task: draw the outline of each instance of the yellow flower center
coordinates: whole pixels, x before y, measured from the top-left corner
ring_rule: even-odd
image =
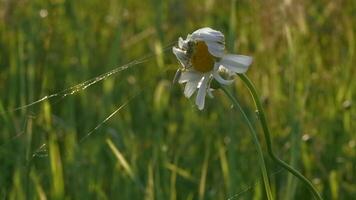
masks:
[[[191,61],[193,68],[198,71],[204,73],[212,70],[214,66],[214,57],[210,54],[208,50],[208,46],[202,41],[198,41],[195,45],[193,55],[192,53]]]

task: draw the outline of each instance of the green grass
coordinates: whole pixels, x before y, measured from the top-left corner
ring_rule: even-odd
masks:
[[[45,0],[32,1],[0,1],[0,199],[7,199],[191,199],[265,199],[256,152],[248,128],[240,114],[231,108],[231,104],[221,91],[215,91],[215,99],[208,99],[206,107],[202,112],[195,108],[194,101],[184,98],[181,85],[170,85],[178,63],[168,47],[180,36],[184,36],[200,27],[209,26],[225,33],[228,51],[235,53],[254,56],[254,62],[247,74],[254,82],[264,101],[276,153],[311,180],[326,199],[353,199],[356,195],[356,110],[355,105],[356,89],[355,78],[356,2],[349,0],[338,3],[334,1],[268,1],[260,3],[255,1],[173,1],[153,0],[149,1]],[[274,198],[283,199],[311,199],[311,194],[299,181],[277,166],[266,156]],[[149,58],[147,62],[136,65],[73,95],[55,98],[17,111],[13,109],[60,91],[152,53],[157,55]],[[239,79],[230,87],[253,122],[258,127],[252,100]],[[80,140],[127,100],[129,104],[84,140]],[[262,139],[262,131],[257,129]]]

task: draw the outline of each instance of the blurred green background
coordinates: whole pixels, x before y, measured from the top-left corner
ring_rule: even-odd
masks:
[[[235,111],[221,91],[214,92],[216,98],[208,99],[204,111],[198,111],[194,104],[194,99],[187,100],[182,93],[183,86],[170,84],[178,64],[170,49],[180,35],[184,37],[198,28],[209,26],[225,33],[228,52],[254,56],[254,62],[247,74],[255,83],[264,103],[273,138],[274,148],[278,155],[299,170],[313,182],[326,199],[352,199],[356,197],[356,132],[355,93],[356,1],[350,0],[331,1],[279,0],[258,1],[214,0],[201,1],[161,0],[136,1],[132,0],[1,0],[0,5],[0,199],[147,199],[265,199],[256,153],[250,134],[239,112]],[[297,180],[274,164],[266,155],[274,196],[278,199],[312,199],[310,192]],[[148,56],[147,60],[118,73],[73,95],[58,97],[15,111],[13,109],[75,85],[130,62]],[[252,99],[239,79],[229,89],[235,94],[262,136],[254,111]],[[91,131],[120,106],[124,106],[118,113],[89,135]]]

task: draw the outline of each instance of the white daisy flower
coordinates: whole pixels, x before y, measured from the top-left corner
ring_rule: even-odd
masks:
[[[229,54],[225,54],[225,44],[224,35],[220,32],[207,27],[199,29],[188,35],[186,39],[184,40],[180,37],[178,41],[178,47],[173,47],[173,52],[182,66],[177,71],[174,82],[178,81],[181,84],[185,83],[184,95],[188,98],[190,98],[198,88],[198,90],[195,103],[201,111],[204,107],[205,101],[205,97],[207,93],[211,96],[211,92],[210,83],[213,78],[220,83],[226,85],[231,84],[234,80],[227,80],[221,77],[220,72],[223,71],[230,73],[245,73],[252,62],[252,57],[241,55]]]

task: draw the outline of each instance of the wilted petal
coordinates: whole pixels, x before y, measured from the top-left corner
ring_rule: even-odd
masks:
[[[202,78],[202,74],[198,73],[194,71],[185,71],[184,73],[183,71],[179,80],[179,83],[183,83],[193,81],[197,81],[201,79]]]
[[[172,50],[175,55],[182,66],[185,66],[183,67],[187,66],[188,58],[187,60],[186,52],[181,49],[177,48],[178,47],[173,47]]]
[[[196,91],[199,81],[200,80],[196,81],[187,82],[185,86],[184,93],[185,97],[190,98],[195,91]]]
[[[205,97],[207,92],[207,88],[209,76],[204,76],[203,80],[201,81],[200,85],[196,99],[196,101],[195,102],[198,107],[199,110],[202,110],[204,107],[205,101]]]
[[[179,37],[178,42],[178,47],[182,49],[184,45],[185,42],[184,41],[182,37]]]
[[[222,44],[214,42],[206,42],[206,45],[207,43],[209,53],[215,57],[216,57],[220,58],[224,56],[224,54],[225,46]]]
[[[224,43],[224,35],[219,31],[214,30],[208,27],[203,28],[199,29],[192,33],[192,39],[197,40],[201,40],[213,42]]]
[[[234,80],[226,80],[222,78],[218,71],[214,71],[213,76],[218,82],[222,84],[227,85],[231,84],[233,81]]]

